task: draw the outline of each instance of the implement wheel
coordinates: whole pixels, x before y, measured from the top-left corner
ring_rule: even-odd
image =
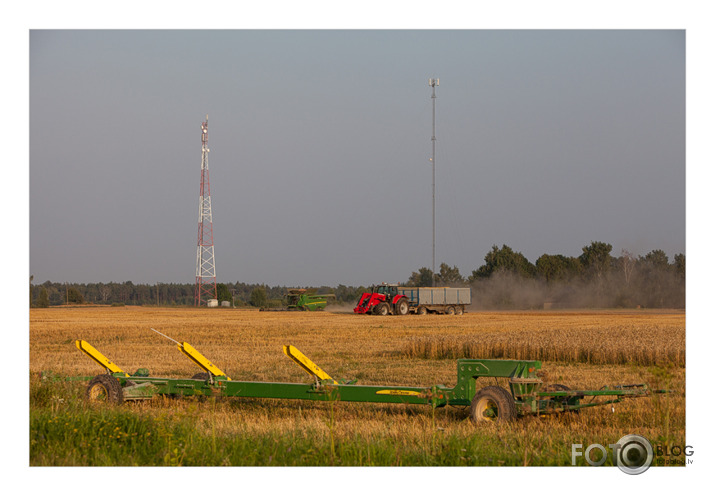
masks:
[[[425,315],[428,313],[427,308],[423,306],[419,306],[416,311],[417,314],[420,315]]]
[[[516,417],[516,408],[514,400],[511,394],[503,388],[498,386],[487,386],[478,391],[471,402],[470,417],[472,421],[476,423],[487,422],[504,422],[512,420]]]
[[[395,311],[396,315],[407,315],[409,311],[409,305],[407,301],[403,298],[402,297],[395,305]]]
[[[89,383],[85,395],[86,399],[91,402],[98,402],[120,404],[124,401],[122,388],[118,380],[110,374],[103,374],[94,377]]]
[[[449,315],[454,315],[455,313],[455,308],[452,306],[448,306],[445,311],[446,314]]]

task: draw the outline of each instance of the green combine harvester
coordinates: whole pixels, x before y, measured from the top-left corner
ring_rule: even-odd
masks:
[[[289,289],[285,297],[287,304],[286,308],[266,308],[262,307],[260,311],[323,311],[327,305],[327,299],[336,297],[333,295],[314,295],[308,294],[307,289]]]

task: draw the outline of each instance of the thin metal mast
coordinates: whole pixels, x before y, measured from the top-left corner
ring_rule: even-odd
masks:
[[[201,124],[202,131],[201,138],[202,148],[201,171],[201,180],[199,202],[198,233],[196,269],[195,305],[199,306],[208,300],[217,298],[213,235],[211,202],[208,159],[208,115],[206,115],[206,121]]]
[[[436,86],[439,86],[439,78],[430,78],[428,84],[432,89],[432,138],[432,156],[431,160],[432,170],[432,286],[435,287],[436,255],[436,250],[435,245],[436,233],[435,228],[436,224],[435,205],[435,181],[436,175],[435,171],[436,163],[436,158],[435,154],[436,150],[436,116],[435,112],[436,102]]]

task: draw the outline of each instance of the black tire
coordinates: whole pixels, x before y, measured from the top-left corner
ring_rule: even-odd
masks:
[[[445,309],[445,313],[448,315],[455,315],[455,309],[453,306],[449,306]]]
[[[407,315],[409,311],[409,305],[405,298],[401,298],[395,305],[395,314],[398,315]]]
[[[456,306],[456,315],[462,315],[464,312],[464,308],[462,306],[458,306],[457,308]]]
[[[85,397],[89,402],[98,403],[120,404],[124,401],[122,388],[118,380],[110,374],[101,374],[93,378],[89,383],[85,392]]]
[[[417,314],[420,315],[426,315],[428,312],[427,308],[423,306],[419,306],[416,311]]]
[[[471,402],[470,415],[471,420],[475,423],[490,422],[507,422],[513,420],[516,416],[516,406],[513,397],[508,391],[501,387],[497,386],[487,386],[478,391]]]
[[[201,372],[203,373],[196,373],[193,377],[192,375],[192,379],[197,380],[202,380],[206,381],[209,380],[209,373],[205,372]]]
[[[382,302],[376,306],[375,309],[375,314],[384,316],[389,314],[389,307],[387,303],[386,302]]]

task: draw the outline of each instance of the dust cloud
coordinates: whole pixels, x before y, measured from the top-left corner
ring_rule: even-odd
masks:
[[[543,280],[525,278],[510,272],[497,272],[487,279],[475,281],[472,285],[472,301],[471,310],[572,309],[581,308],[685,308],[685,279],[674,273],[663,271],[644,279],[625,283],[622,278],[610,275],[599,279],[588,281],[578,280],[547,282]]]

